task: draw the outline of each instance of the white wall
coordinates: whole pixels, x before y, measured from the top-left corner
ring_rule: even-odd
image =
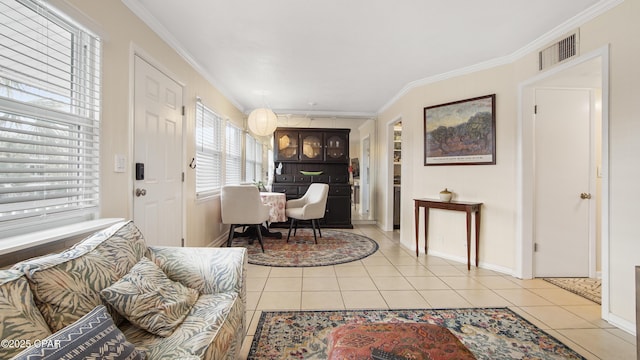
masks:
[[[480,263],[486,267],[509,272],[514,270],[517,208],[517,132],[516,125],[519,108],[517,101],[517,85],[537,75],[537,51],[532,51],[510,63],[419,86],[407,92],[379,114],[378,131],[381,139],[387,139],[388,123],[401,115],[403,122],[403,146],[410,151],[403,151],[403,177],[401,243],[411,249],[415,248],[415,239],[413,215],[413,199],[420,197],[435,197],[442,188],[448,187],[462,200],[484,202],[480,251]],[[640,1],[625,1],[618,6],[580,26],[580,52],[585,53],[609,45],[611,50],[610,69],[609,148],[610,179],[609,246],[602,252],[609,255],[610,270],[609,274],[610,306],[608,316],[611,321],[629,330],[635,322],[634,266],[640,264],[640,231],[633,209],[640,199],[640,188],[636,184],[640,174],[637,156],[640,152],[640,118],[638,84],[640,80],[640,43],[636,40],[640,32]],[[423,166],[424,149],[423,107],[496,93],[497,164],[478,166]],[[461,259],[466,258],[464,217],[462,213],[432,211],[429,250],[444,256]],[[388,177],[386,166],[380,166],[379,179],[385,182]],[[378,157],[383,164],[387,161],[388,149],[380,149]],[[382,201],[378,201],[377,214],[384,214],[387,210]],[[382,192],[389,185],[379,183],[377,189]],[[384,193],[378,191],[377,200],[384,200]],[[423,234],[419,246],[423,248]]]
[[[96,1],[70,0],[66,2],[54,0],[54,3],[60,4],[66,9],[72,6],[72,15],[103,37],[102,80],[101,159],[101,216],[109,217],[133,218],[131,185],[133,177],[132,170],[132,140],[131,93],[132,57],[133,49],[144,53],[145,57],[184,86],[184,102],[186,109],[184,136],[186,144],[183,162],[186,174],[184,190],[185,210],[185,242],[187,246],[205,246],[224,236],[225,227],[219,226],[220,213],[219,198],[212,198],[205,201],[195,201],[195,172],[186,166],[194,155],[195,100],[198,95],[206,105],[238,125],[243,126],[244,115],[226,98],[170,47],[153,32],[120,1]],[[113,168],[114,153],[125,154],[128,164],[126,173],[114,173]]]

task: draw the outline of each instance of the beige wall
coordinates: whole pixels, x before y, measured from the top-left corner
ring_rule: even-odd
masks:
[[[460,199],[484,202],[480,251],[480,262],[489,268],[511,272],[516,268],[516,220],[519,215],[517,205],[517,150],[518,88],[519,84],[537,75],[537,52],[533,52],[511,63],[417,87],[406,93],[379,115],[378,128],[381,140],[387,138],[388,122],[400,116],[403,122],[403,146],[411,151],[403,151],[403,163],[401,243],[414,249],[413,199],[420,197],[435,197],[442,188],[449,187]],[[625,1],[615,8],[580,26],[580,47],[583,54],[610,44],[609,173],[610,202],[609,219],[609,246],[602,252],[609,255],[610,302],[607,316],[613,322],[629,330],[635,321],[634,284],[634,266],[640,264],[640,229],[636,225],[633,207],[640,199],[640,189],[636,184],[640,174],[637,156],[640,152],[640,126],[638,102],[640,47],[637,37],[640,33],[640,1]],[[423,166],[423,107],[492,93],[496,93],[497,151],[497,165],[485,166],[457,166],[429,167]],[[453,258],[466,258],[464,215],[450,212],[432,212],[430,224],[434,230],[429,243],[429,250]],[[378,219],[385,219],[384,215],[389,209],[384,204],[386,183],[380,183],[378,189]],[[382,148],[378,154],[383,164],[387,161],[387,148]],[[380,179],[387,179],[386,166],[380,166]],[[423,247],[423,234],[419,247]]]
[[[243,125],[243,114],[180,56],[153,32],[120,1],[99,1],[69,0],[68,4],[75,7],[75,11],[83,13],[79,20],[95,31],[99,32],[103,39],[103,85],[102,89],[103,109],[101,127],[101,158],[102,162],[101,175],[101,212],[103,217],[120,217],[128,219],[132,218],[132,143],[131,92],[132,54],[134,50],[141,53],[146,59],[184,86],[183,99],[186,110],[184,121],[185,152],[183,158],[186,175],[184,190],[185,218],[185,242],[187,246],[205,246],[224,236],[219,221],[219,198],[215,197],[204,201],[195,201],[195,172],[186,166],[195,154],[194,148],[195,102],[196,96],[201,97],[204,104],[239,125]],[[128,161],[127,173],[117,173],[113,172],[113,160],[116,153],[125,155]]]

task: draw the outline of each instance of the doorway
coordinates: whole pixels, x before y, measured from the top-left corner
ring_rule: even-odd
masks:
[[[529,279],[537,275],[534,269],[535,223],[536,204],[535,189],[537,180],[535,162],[536,158],[534,128],[535,91],[542,88],[589,89],[592,93],[589,108],[593,123],[589,140],[589,151],[591,155],[589,174],[590,181],[588,191],[578,190],[574,197],[579,198],[583,191],[593,197],[589,202],[589,223],[588,276],[592,278],[599,277],[601,270],[602,284],[602,310],[603,318],[607,319],[608,310],[608,285],[609,261],[606,255],[608,247],[608,208],[608,94],[609,54],[608,47],[604,47],[557,66],[519,85],[520,112],[519,116],[518,197],[519,215],[517,219],[516,264],[514,275],[520,278]]]
[[[134,55],[134,96],[133,100],[134,114],[134,177],[133,219],[147,240],[148,245],[173,246],[182,246],[183,220],[182,212],[183,202],[182,187],[183,113],[182,86],[143,59],[139,55]]]

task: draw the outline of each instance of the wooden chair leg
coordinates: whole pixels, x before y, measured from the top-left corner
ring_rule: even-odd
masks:
[[[263,238],[262,239],[261,227],[260,229],[261,225],[259,224],[257,224],[255,225],[259,242],[263,253],[264,253]]]
[[[288,243],[290,236],[294,221],[296,220],[292,218],[291,217],[290,222],[291,220],[288,233],[286,242]]]
[[[231,224],[228,237],[227,246],[230,247],[231,247],[233,237],[235,228],[236,226],[235,224]]]
[[[313,231],[315,244],[318,244],[316,234],[316,224],[314,219],[312,219],[311,222],[312,227]]]
[[[298,219],[294,219],[295,221],[294,234],[294,238],[296,235],[298,224]]]
[[[319,233],[319,237],[322,238],[321,229],[319,223],[319,219],[315,219],[316,225],[317,228]]]

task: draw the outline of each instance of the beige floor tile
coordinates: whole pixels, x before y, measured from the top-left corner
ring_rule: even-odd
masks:
[[[309,278],[304,278],[302,285],[302,291],[339,291],[340,289],[337,278],[335,277],[313,277]]]
[[[427,270],[425,266],[418,264],[420,265],[396,265],[396,269],[405,277],[410,276],[416,277],[435,276],[434,274]]]
[[[557,288],[545,289],[529,289],[534,293],[546,299],[556,305],[593,305],[593,302],[582,297],[565,290],[555,287]]]
[[[436,266],[440,265],[444,266],[448,266],[449,264],[450,263],[445,260],[431,255],[425,256],[421,254],[421,255],[417,257],[420,263],[430,266]]]
[[[406,255],[390,256],[388,254],[387,258],[390,262],[392,265],[399,266],[421,265],[422,265],[419,261],[415,256]]]
[[[439,278],[434,276],[432,277],[426,277],[406,277],[407,281],[412,285],[414,289],[419,290],[440,290],[444,289],[448,290],[451,289],[446,283]]]
[[[530,322],[537,327],[545,331],[551,329],[548,325],[537,318],[531,314],[519,307],[508,307],[514,312]]]
[[[337,277],[368,277],[369,275],[365,267],[361,265],[359,266],[335,266],[335,272]]]
[[[572,313],[567,310],[557,306],[523,306],[520,308],[554,329],[587,328],[594,328],[597,327],[584,319]]]
[[[257,307],[258,310],[299,310],[301,303],[301,292],[299,291],[294,292],[286,291],[280,291],[276,292],[263,292]]]
[[[434,308],[461,308],[472,307],[471,303],[467,301],[454,290],[422,290],[418,293]]]
[[[390,265],[385,266],[383,265],[365,265],[366,269],[369,275],[373,278],[380,276],[402,277],[402,275],[394,266]]]
[[[351,291],[372,290],[377,290],[375,283],[368,277],[346,277],[344,278],[338,278],[339,287],[343,291]]]
[[[414,291],[380,291],[381,294],[388,306],[392,309],[411,309],[409,308],[422,309],[430,307],[427,302],[417,291],[413,290]]]
[[[636,336],[632,334],[628,333],[623,330],[616,328],[608,328],[607,331],[612,334],[633,345],[636,346],[637,343]]]
[[[281,277],[271,278],[271,277],[267,279],[264,290],[266,292],[289,291],[302,291],[302,278],[289,278]]]
[[[246,290],[249,291],[263,291],[267,278],[265,277],[248,277],[246,280]]]
[[[342,291],[343,300],[346,308],[349,309],[387,309],[388,307],[386,303],[381,295],[378,291]]]
[[[380,256],[370,256],[360,261],[366,266],[390,266],[392,265],[390,261],[385,257],[382,255],[378,255]]]
[[[403,277],[374,277],[373,280],[378,290],[414,290],[413,286]]]
[[[558,287],[548,282],[541,279],[519,279],[514,277],[510,277],[506,278],[513,282],[524,288],[533,289],[557,289]]]
[[[263,311],[255,311],[251,313],[253,314],[253,315],[247,325],[247,334],[248,336],[252,336],[254,335],[258,325],[262,312]]]
[[[556,330],[551,329],[549,330],[545,330],[548,334],[554,337],[561,342],[577,353],[584,357],[588,360],[601,360],[600,358],[587,350],[583,347],[579,345]]]
[[[488,288],[495,290],[496,289],[520,289],[523,287],[503,276],[478,276],[473,278],[475,280]]]
[[[277,267],[273,267],[269,275],[270,278],[279,277],[290,277],[288,278],[297,277],[302,277],[303,272],[303,268],[295,268]]]
[[[458,269],[454,266],[448,265],[426,265],[427,269],[435,275],[444,277],[445,276],[466,276],[464,272]]]
[[[450,288],[455,289],[487,289],[486,287],[472,278],[468,277],[452,276],[447,276],[440,279],[447,284]]]
[[[463,289],[459,290],[456,290],[459,294],[474,306],[477,307],[494,307],[512,306],[514,305],[491,290],[472,290]]]
[[[309,267],[303,268],[303,277],[334,277],[337,275],[333,266],[323,266],[321,267]]]
[[[518,289],[502,289],[494,290],[497,294],[506,299],[510,302],[516,306],[535,306],[554,305],[540,296],[526,289],[520,288]]]
[[[246,336],[244,340],[243,339],[242,347],[239,354],[238,355],[237,360],[243,359],[247,359],[250,351],[253,339],[253,336]]]
[[[603,329],[566,329],[557,331],[580,346],[604,360],[624,360],[635,359],[636,355],[636,348],[631,344],[623,340]]]
[[[262,293],[263,292],[253,292],[247,291],[246,309],[248,310],[252,310],[256,309],[259,300]]]
[[[258,277],[268,277],[272,268],[271,267],[254,265],[248,264],[247,267],[247,278]]]
[[[601,306],[592,302],[592,305],[575,305],[563,306],[563,308],[601,328],[616,328],[601,318]]]
[[[326,310],[345,309],[344,303],[342,297],[341,291],[303,291],[302,293],[301,310]]]

